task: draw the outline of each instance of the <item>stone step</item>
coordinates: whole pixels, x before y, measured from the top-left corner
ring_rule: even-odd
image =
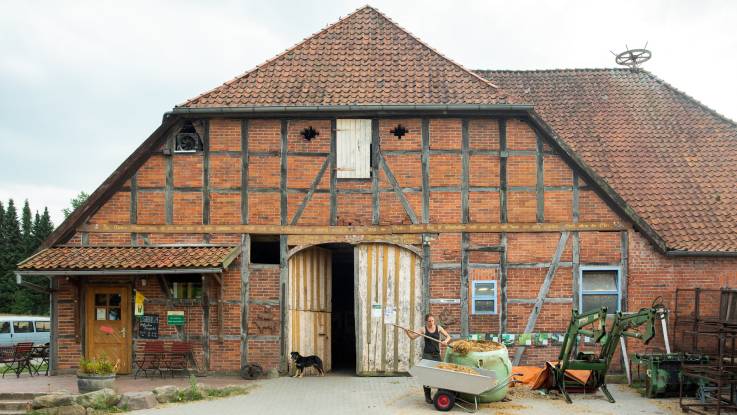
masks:
[[[0,401],[13,400],[27,400],[29,401],[34,399],[35,397],[45,395],[45,393],[34,393],[12,392],[8,392],[4,393],[0,393]]]
[[[25,410],[0,410],[0,415],[23,415],[27,413]]]
[[[8,411],[17,410],[25,410],[28,406],[31,400],[2,400],[0,403],[0,411],[4,410]]]

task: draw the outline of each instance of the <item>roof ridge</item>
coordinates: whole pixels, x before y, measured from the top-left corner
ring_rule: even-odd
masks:
[[[551,69],[474,69],[473,71],[493,72],[500,73],[519,73],[542,72],[548,73],[551,72],[594,72],[617,71],[632,71],[628,68],[553,68]],[[639,69],[643,71],[643,69]]]
[[[223,83],[181,103],[175,106],[175,108],[185,106],[192,103],[197,100],[210,94],[221,88],[232,84],[250,75],[274,62],[303,45],[312,39],[320,35],[364,10],[369,10],[375,13],[396,28],[407,35],[411,39],[468,75],[480,82],[485,86],[493,88],[495,94],[502,91],[496,84],[466,68],[462,65],[446,56],[394,21],[386,15],[374,7],[367,4],[355,10],[349,14],[328,25],[322,29],[304,38],[300,41],[264,62]],[[505,96],[512,97],[511,95],[505,92]]]
[[[422,40],[417,36],[405,28],[394,21],[382,12],[368,4],[361,9],[366,8],[371,9],[389,22],[408,35],[414,40],[463,71],[469,74],[483,83],[494,88],[495,90],[499,91],[500,89],[497,85],[475,73],[454,60],[448,57]]]
[[[322,29],[304,38],[285,50],[260,64],[229,80],[224,83],[202,93],[175,106],[178,107],[186,105],[217,90],[223,86],[229,85],[255,72],[265,66],[284,56],[309,40],[321,34],[364,9],[368,8],[374,9],[367,5],[366,5],[355,10],[349,14],[326,26]]]
[[[737,122],[713,109],[692,96],[670,84],[651,72],[641,68],[641,71],[657,82],[679,95],[695,104],[703,110],[721,120],[737,128]]]

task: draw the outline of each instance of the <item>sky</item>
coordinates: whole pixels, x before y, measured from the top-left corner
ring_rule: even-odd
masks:
[[[27,198],[35,211],[47,206],[57,226],[63,218],[61,211],[79,191],[92,192],[161,122],[164,113],[180,103],[237,76],[366,4],[362,1],[162,1],[52,1],[0,0],[0,201],[15,200],[18,206]],[[536,69],[616,67],[611,51],[648,46],[654,55],[644,68],[729,118],[737,120],[737,52],[737,1],[626,1],[496,1],[372,0],[370,4],[440,52],[469,69]]]

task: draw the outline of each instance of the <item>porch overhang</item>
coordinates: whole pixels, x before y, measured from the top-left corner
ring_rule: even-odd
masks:
[[[44,249],[19,264],[15,273],[20,282],[24,276],[101,276],[175,274],[221,274],[240,253],[240,246],[202,245],[188,245],[186,246],[101,246],[97,247],[83,246],[63,246]]]

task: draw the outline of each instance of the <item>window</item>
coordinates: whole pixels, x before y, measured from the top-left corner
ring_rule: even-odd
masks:
[[[48,321],[37,321],[36,320],[35,325],[36,332],[50,332],[50,322]]]
[[[497,312],[496,306],[497,302],[496,281],[481,280],[472,281],[472,314],[478,315],[491,314],[496,314]]]
[[[6,321],[4,322],[0,322],[0,334],[6,334],[10,333],[10,323]]]
[[[14,333],[31,333],[35,330],[33,330],[33,325],[31,321],[16,321],[14,322],[13,323],[13,327]]]
[[[173,298],[180,299],[198,299],[202,297],[202,277],[199,275],[183,275],[177,276],[168,277],[169,287]]]
[[[278,239],[274,240],[264,239],[252,239],[251,241],[250,262],[256,264],[280,264],[280,243]]]
[[[121,295],[114,293],[95,293],[95,319],[99,321],[110,320],[121,320]]]
[[[593,311],[598,309],[603,306],[607,306],[608,314],[620,311],[620,301],[621,297],[620,288],[620,278],[619,268],[615,267],[607,267],[591,266],[589,267],[581,267],[580,276],[580,287],[581,291],[579,307],[581,312]]]
[[[336,133],[337,159],[337,178],[356,179],[363,179],[371,177],[371,137],[372,133],[371,120],[367,119],[338,119],[336,125],[337,129]]]

